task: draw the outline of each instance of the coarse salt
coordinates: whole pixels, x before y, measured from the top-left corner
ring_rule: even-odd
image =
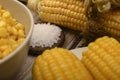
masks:
[[[58,42],[58,40],[60,40],[61,31],[63,31],[57,26],[49,23],[45,24],[47,23],[43,23],[41,24],[39,23],[34,25],[33,31],[30,42],[30,47],[31,45],[34,49],[34,47],[40,47],[38,46],[43,47],[53,47],[51,46]]]

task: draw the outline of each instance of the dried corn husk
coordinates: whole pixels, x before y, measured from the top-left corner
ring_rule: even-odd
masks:
[[[32,10],[36,12],[39,12],[39,4],[40,0],[28,0],[27,2],[27,6]]]
[[[98,12],[105,12],[110,10],[112,6],[112,5],[116,7],[120,7],[120,1],[118,0],[85,0],[84,5],[87,13],[88,9],[89,7],[90,9],[90,5],[97,5],[95,7],[97,8]]]

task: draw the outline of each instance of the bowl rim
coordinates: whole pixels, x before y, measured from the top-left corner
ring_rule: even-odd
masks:
[[[8,55],[2,59],[0,59],[0,64],[1,64],[7,61],[11,58],[18,52],[19,52],[20,49],[22,49],[22,47],[26,45],[30,38],[30,37],[32,34],[34,23],[33,15],[32,14],[30,10],[29,11],[29,7],[28,9],[24,4],[17,0],[12,0],[15,2],[19,5],[20,5],[25,8],[25,9],[28,13],[30,16],[30,23],[31,21],[30,26],[31,24],[30,31],[29,30],[28,34],[25,39],[20,45],[19,47],[18,47],[12,52]]]

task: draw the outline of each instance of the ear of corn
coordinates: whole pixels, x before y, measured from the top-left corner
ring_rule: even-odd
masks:
[[[87,18],[85,15],[84,0],[37,0],[33,1],[31,0],[27,0],[29,1],[27,2],[32,1],[31,6],[32,4],[31,9],[35,8],[34,9],[39,15],[40,19],[46,22],[49,22],[57,24],[61,26],[69,28],[75,30],[84,31],[87,24],[88,19]],[[113,9],[115,10],[111,10],[105,13],[101,13],[99,16],[98,21],[99,24],[101,24],[101,26],[105,27],[106,32],[107,32],[114,36],[119,37],[120,35],[120,10],[118,9]],[[35,5],[32,5],[33,4]]]
[[[104,25],[106,31],[110,33],[111,35],[115,36],[120,37],[120,10],[116,9],[118,10],[115,9],[113,10],[112,10],[106,13],[101,14],[100,22],[99,23]]]
[[[78,58],[69,51],[65,49],[59,48],[53,48],[55,49],[47,50],[44,52],[43,53],[43,54],[37,57],[33,66],[33,80],[92,80],[92,78],[90,74],[88,73],[86,69],[83,65]]]
[[[40,10],[39,14],[41,19],[44,21],[50,22],[58,24],[62,26],[64,26],[68,28],[70,28],[76,30],[80,30],[80,31],[84,29],[85,27],[85,26],[87,19],[85,16],[83,5],[84,5],[83,2],[84,1],[78,0],[41,0],[40,3]]]
[[[82,31],[84,30],[86,26],[86,22],[88,21],[85,15],[84,2],[81,0],[74,0],[72,3],[72,0],[71,1],[67,0],[41,0],[39,6],[40,4],[40,10],[39,14],[41,19],[44,21],[50,22],[61,25],[65,27],[66,27],[76,30]],[[110,12],[100,14],[99,23],[104,25],[104,26],[106,30],[107,31],[112,34],[116,36],[120,36],[120,10],[113,10],[109,11]]]
[[[99,38],[94,42],[93,42],[88,45],[88,50],[83,52],[83,56],[82,61],[85,65],[87,68],[91,73],[95,79],[96,80],[120,80],[120,43],[116,40],[114,38],[110,38],[105,36],[106,37]]]

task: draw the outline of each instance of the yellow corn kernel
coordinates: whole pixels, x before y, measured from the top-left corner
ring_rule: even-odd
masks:
[[[12,44],[11,46],[12,50],[14,50],[20,45],[16,43],[17,44]]]
[[[24,38],[25,37],[24,30],[18,30],[18,37],[20,38]]]
[[[10,47],[7,45],[2,45],[4,46],[0,46],[0,51],[4,51]]]
[[[114,38],[105,36],[106,37],[98,38],[96,41],[92,42],[88,45],[88,51],[87,49],[84,53],[83,51],[83,56],[82,61],[87,68],[92,74],[95,79],[96,80],[120,80],[120,43],[116,40]]]
[[[11,16],[10,12],[6,11],[5,11],[2,16],[2,17],[7,18],[11,17]]]
[[[15,28],[18,30],[24,30],[24,26],[22,24],[18,23],[15,25]]]
[[[26,39],[22,38],[19,38],[17,41],[18,44],[20,44]]]
[[[3,38],[7,37],[8,35],[7,29],[3,27],[0,27],[0,37]]]
[[[2,15],[6,10],[2,9],[1,10]]]
[[[2,20],[0,22],[0,27],[6,27],[6,22]]]
[[[10,42],[9,41],[8,39],[1,38],[0,41],[0,46],[5,45],[6,45]]]
[[[2,56],[3,54],[3,58],[9,55],[12,51],[12,50],[9,46],[9,48],[4,51],[3,50]]]
[[[0,59],[2,59],[3,58],[2,51],[0,51]]]
[[[17,41],[16,40],[11,38],[10,40],[9,38],[9,45],[17,44]]]
[[[69,51],[65,49],[61,48],[54,48],[54,49],[43,51],[45,52],[41,53],[43,54],[37,57],[33,66],[32,74],[33,76],[33,80],[92,80],[92,77],[91,76],[81,62],[74,54]]]
[[[6,22],[7,22],[9,26],[14,27],[17,23],[16,19],[12,18],[14,17],[8,17],[10,18],[6,18]]]
[[[14,35],[17,35],[18,33],[16,28],[12,27],[11,26],[11,30],[10,33]]]
[[[17,40],[18,38],[18,36],[16,35],[12,35],[11,34],[10,39]]]

